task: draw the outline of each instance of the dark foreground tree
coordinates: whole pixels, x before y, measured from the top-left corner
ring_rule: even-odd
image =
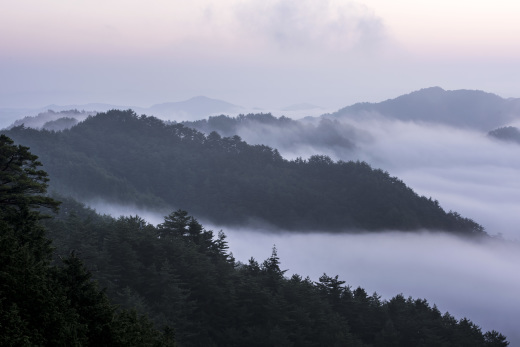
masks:
[[[21,222],[22,217],[28,218],[27,223],[43,218],[37,209],[41,207],[47,207],[56,211],[59,205],[58,201],[44,195],[47,188],[48,176],[46,172],[38,168],[42,164],[38,161],[38,157],[29,152],[29,148],[21,145],[16,146],[10,138],[4,135],[0,135],[0,211],[2,219],[9,219],[12,223]]]
[[[165,217],[164,223],[154,226],[135,216],[115,218],[101,216],[68,199],[63,202],[62,210],[68,209],[68,216],[62,213],[52,220],[45,221],[54,239],[61,240],[59,252],[65,254],[74,248],[85,255],[87,266],[96,270],[93,275],[107,288],[107,296],[128,309],[135,307],[139,313],[146,314],[160,327],[167,325],[174,327],[176,340],[182,346],[433,346],[508,346],[505,336],[495,332],[485,333],[467,319],[458,320],[447,313],[443,314],[425,300],[408,298],[398,295],[390,300],[383,300],[375,293],[370,295],[362,288],[351,288],[337,276],[324,275],[316,282],[294,275],[288,279],[275,247],[270,257],[263,261],[238,262],[228,253],[224,234],[213,235],[185,211],[177,210]],[[71,232],[67,233],[66,224]]]
[[[46,216],[39,211],[41,207],[56,211],[60,203],[45,195],[48,181],[46,172],[38,168],[41,164],[27,147],[15,146],[10,138],[0,135],[0,346],[122,346],[137,345],[141,346],[174,345],[173,340],[169,340],[156,330],[146,318],[131,312],[117,312],[115,306],[110,303],[104,292],[100,291],[81,261],[74,253],[64,259],[62,267],[51,265],[52,255],[51,242],[45,237],[45,229],[38,223]],[[129,340],[130,334],[139,335],[139,339]]]
[[[217,238],[183,210],[172,212],[158,228],[136,216],[113,219],[66,200],[57,216],[41,221],[40,206],[56,207],[56,203],[45,196],[46,180],[39,180],[38,190],[28,190],[11,200],[4,198],[11,193],[12,182],[24,182],[27,167],[37,171],[36,157],[26,156],[29,160],[21,163],[1,189],[0,199],[14,203],[1,205],[0,222],[0,345],[13,346],[174,346],[174,336],[181,346],[495,346],[508,346],[505,337],[494,331],[483,333],[480,328],[465,318],[458,321],[447,313],[443,315],[424,300],[408,298],[399,295],[389,301],[381,301],[377,294],[370,296],[361,287],[353,290],[337,277],[322,276],[318,284],[294,274],[289,280],[285,277],[275,247],[270,258],[259,264],[254,258],[247,264],[238,263],[228,252],[224,233],[219,233]],[[51,245],[40,222],[46,225],[58,248],[54,258],[60,266],[53,265]],[[5,138],[0,150],[2,158],[8,158],[15,148],[11,141]],[[87,268],[96,270],[91,273],[107,288],[106,293],[99,290]],[[127,309],[119,311],[106,296]],[[86,267],[76,254],[85,255]],[[11,164],[14,160],[4,160],[4,164]]]

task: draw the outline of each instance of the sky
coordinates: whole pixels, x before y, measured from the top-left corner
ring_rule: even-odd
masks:
[[[506,97],[517,97],[516,84],[520,77],[520,49],[516,43],[520,33],[520,3],[511,0],[475,1],[368,0],[362,1],[323,0],[222,0],[218,2],[203,0],[184,1],[92,0],[65,1],[59,0],[1,0],[0,6],[0,108],[42,107],[51,104],[63,105],[96,102],[146,107],[156,103],[184,100],[194,96],[203,95],[247,107],[280,107],[305,102],[328,108],[340,108],[359,101],[380,101],[426,87],[440,86],[446,89],[480,89]]]
[[[360,1],[319,0],[193,0],[189,1],[88,0],[0,0],[0,108],[33,108],[51,105],[98,103],[147,107],[157,103],[185,100],[200,94],[246,107],[276,108],[304,102],[330,109],[337,109],[361,101],[378,102],[426,87],[439,86],[445,89],[479,89],[506,97],[519,97],[520,65],[520,2],[511,0],[481,1],[370,0]],[[375,239],[368,235],[345,235],[327,238],[313,234],[273,235],[225,229],[229,236],[231,249],[240,261],[252,255],[261,261],[269,256],[272,244],[277,244],[283,266],[302,275],[338,274],[351,285],[378,292],[388,298],[401,292],[406,296],[424,297],[460,318],[466,316],[487,329],[498,329],[520,340],[512,324],[519,321],[518,289],[519,251],[464,243],[444,235],[392,235]],[[481,141],[474,133],[454,134],[452,129],[415,128],[419,125],[396,123],[372,127],[380,140],[366,143],[362,149],[363,158],[399,177],[419,193],[438,199],[444,208],[455,210],[484,224],[491,234],[502,233],[508,237],[518,239],[518,204],[518,149]],[[422,161],[437,154],[436,166]],[[429,141],[416,142],[418,136]]]

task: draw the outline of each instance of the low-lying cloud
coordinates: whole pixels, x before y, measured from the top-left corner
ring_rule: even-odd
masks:
[[[447,311],[458,319],[466,317],[486,331],[494,329],[504,333],[514,345],[520,343],[520,336],[516,326],[520,319],[520,303],[517,296],[520,291],[520,279],[517,275],[520,258],[520,246],[497,241],[475,242],[440,233],[409,233],[395,232],[368,234],[276,233],[266,230],[228,229],[223,229],[228,237],[230,248],[237,260],[245,262],[253,256],[259,263],[270,256],[272,246],[276,245],[283,269],[288,269],[287,275],[296,273],[304,277],[308,276],[315,281],[324,273],[332,276],[337,275],[349,285],[355,288],[359,285],[370,293],[377,292],[385,300],[401,293],[406,297],[425,298],[431,305],[436,304],[442,313]]]
[[[329,121],[323,125],[311,120],[304,126],[283,128],[262,124],[257,124],[239,128],[237,132],[246,142],[257,144],[265,144],[278,149],[282,156],[291,159],[298,157],[306,158],[315,154],[325,154],[336,160],[356,160],[365,161],[375,168],[380,168],[401,179],[419,194],[438,200],[444,209],[456,211],[482,224],[490,234],[503,234],[506,238],[520,239],[520,213],[520,160],[520,145],[498,141],[481,132],[435,124],[395,121],[376,116],[363,119],[344,119]]]
[[[497,239],[479,240],[470,240],[444,233],[391,231],[378,233],[337,234],[320,232],[300,233],[264,228],[215,226],[195,216],[207,230],[213,230],[215,235],[221,229],[226,234],[229,248],[236,260],[245,263],[252,257],[261,262],[271,256],[272,246],[276,246],[283,270],[288,269],[286,276],[297,274],[317,281],[323,273],[333,276],[337,275],[353,288],[360,286],[370,294],[376,292],[384,299],[389,299],[398,294],[427,299],[431,306],[436,305],[441,312],[448,312],[458,319],[466,317],[486,331],[494,329],[506,335],[513,346],[520,343],[520,334],[517,329],[517,323],[520,319],[520,302],[517,297],[520,290],[520,278],[517,274],[520,263],[520,243]],[[149,222],[156,225],[164,221],[165,212],[142,211],[135,207],[111,205],[98,201],[91,204],[99,213],[106,213],[117,217],[121,215],[139,215]]]
[[[520,318],[520,278],[517,273],[520,262],[520,247],[518,242],[505,242],[495,238],[485,241],[471,241],[441,233],[406,233],[391,231],[384,233],[358,234],[296,233],[267,229],[214,227],[201,220],[202,224],[215,232],[222,229],[228,237],[230,250],[238,261],[247,262],[250,256],[261,262],[270,256],[272,246],[276,245],[283,269],[288,269],[287,274],[297,273],[315,280],[322,274],[337,275],[349,285],[363,287],[370,293],[375,291],[386,300],[400,293],[417,298],[424,298],[444,312],[448,311],[458,319],[467,317],[485,330],[495,329],[507,335],[511,345],[520,345],[520,335],[516,329]],[[376,168],[381,168],[398,177],[418,193],[438,200],[443,208],[456,211],[482,224],[491,235],[502,233],[505,239],[520,239],[520,180],[520,146],[495,140],[479,132],[437,125],[395,121],[377,118],[337,121],[335,131],[346,129],[351,133],[355,147],[314,142],[310,142],[307,130],[271,128],[267,125],[252,125],[237,132],[247,142],[267,144],[277,148],[286,158],[307,157],[313,154],[327,154],[336,160],[364,160]],[[145,217],[156,224],[161,222],[164,215],[150,213]],[[110,213],[118,215],[115,207]],[[98,210],[103,213],[103,207],[99,205]],[[130,214],[141,213],[133,209]],[[291,144],[299,141],[298,147]]]

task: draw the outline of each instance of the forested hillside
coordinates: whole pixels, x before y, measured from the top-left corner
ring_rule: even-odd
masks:
[[[171,213],[157,228],[136,216],[116,219],[98,214],[71,199],[65,199],[58,215],[46,215],[40,211],[51,213],[56,212],[60,202],[45,195],[48,181],[47,173],[40,169],[41,164],[27,147],[14,145],[11,139],[3,135],[0,139],[0,332],[0,344],[11,346],[176,346],[265,346],[508,346],[506,338],[496,331],[484,332],[467,318],[459,320],[430,306],[426,300],[407,298],[400,295],[383,302],[376,293],[369,296],[363,288],[352,289],[336,276],[323,275],[317,283],[297,275],[287,278],[274,248],[271,256],[260,264],[252,258],[247,264],[237,263],[228,250],[224,233],[214,234],[181,209]],[[92,277],[99,281],[106,291],[100,291]],[[54,250],[48,237],[54,240]],[[121,306],[114,306],[109,299]]]
[[[277,150],[261,145],[250,146],[238,137],[222,137],[214,132],[207,135],[179,124],[166,124],[154,117],[138,116],[132,111],[114,111],[91,117],[69,130],[58,132],[17,127],[4,132],[17,142],[30,147],[33,152],[40,156],[51,178],[51,189],[83,199],[102,198],[110,202],[154,207],[185,208],[199,216],[221,224],[236,224],[254,221],[268,223],[281,228],[305,230],[379,230],[388,229],[411,230],[426,228],[475,235],[485,234],[480,225],[453,212],[446,213],[435,200],[420,196],[398,179],[363,162],[334,162],[329,157],[317,155],[305,160],[299,159],[290,161],[282,158]]]
[[[11,139],[1,134],[0,142],[0,346],[174,346],[173,334],[159,332],[145,316],[138,315],[135,310],[118,310],[91,279],[91,275],[75,252],[68,246],[66,252],[60,253],[53,265],[53,248],[41,223],[48,215],[41,213],[40,209],[47,209],[50,214],[58,209],[59,202],[45,195],[48,180],[47,173],[39,168],[40,162],[26,147],[14,145]]]
[[[74,125],[90,116],[94,115],[98,112],[88,111],[90,112],[83,111],[79,111],[76,109],[70,109],[57,112],[52,110],[47,110],[46,112],[42,112],[33,117],[27,116],[14,122],[7,128],[10,128],[22,125],[32,128],[39,129],[43,128],[47,130],[61,130],[72,127]]]
[[[223,136],[230,137],[236,135],[244,137],[249,141],[285,150],[298,152],[302,148],[317,148],[330,150],[351,151],[355,149],[357,141],[370,135],[366,131],[358,129],[351,125],[325,118],[302,120],[295,120],[282,116],[278,118],[269,113],[258,113],[254,114],[241,114],[235,117],[223,115],[208,117],[210,118],[189,122],[182,122],[182,124],[208,134],[214,131]]]
[[[279,128],[296,126],[299,122],[283,116],[278,118],[269,113],[260,113],[254,114],[240,115],[236,117],[232,117],[224,115],[214,116],[210,116],[207,120],[203,119],[195,121],[186,121],[181,123],[187,127],[194,128],[208,134],[215,130],[217,132],[222,136],[230,137],[231,136],[237,135],[239,127],[244,126],[256,126],[259,124],[265,124],[275,126]]]
[[[169,326],[174,328],[176,342],[181,346],[400,346],[508,346],[505,337],[496,331],[484,332],[468,318],[457,320],[448,313],[442,313],[424,299],[407,298],[399,295],[383,301],[376,293],[370,294],[362,288],[352,288],[337,276],[325,274],[316,282],[297,274],[287,277],[274,246],[271,256],[262,262],[252,258],[246,263],[237,262],[228,249],[225,234],[221,232],[216,235],[202,226],[197,220],[181,210],[171,212],[157,228],[137,216],[114,218],[100,215],[67,198],[63,204],[59,216],[45,223],[57,248],[56,255],[67,254],[72,248],[85,259],[86,264],[114,302],[126,308],[137,308],[139,313],[147,315],[158,327]]]

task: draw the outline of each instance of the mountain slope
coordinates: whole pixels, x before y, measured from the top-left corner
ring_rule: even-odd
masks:
[[[369,116],[373,113],[405,121],[418,121],[438,123],[459,127],[472,128],[486,131],[509,124],[512,120],[520,118],[520,99],[504,99],[494,94],[473,90],[460,90],[446,91],[439,87],[432,87],[417,91],[378,103],[359,103],[349,106],[327,116],[330,117],[350,117]]]
[[[93,275],[107,291],[107,295],[123,308],[136,309],[150,317],[160,327],[167,325],[175,329],[175,340],[182,346],[371,346],[507,346],[506,337],[495,331],[485,332],[467,318],[458,320],[448,313],[442,313],[424,299],[406,298],[401,294],[385,301],[375,293],[370,295],[362,287],[352,288],[336,276],[322,275],[317,282],[296,274],[288,278],[275,248],[269,258],[261,263],[252,258],[246,263],[237,262],[228,249],[225,234],[221,232],[216,236],[184,211],[171,212],[157,228],[138,217],[121,217],[117,220],[84,208],[70,199],[65,199],[60,214],[46,223],[59,255],[67,254],[72,250],[82,254],[88,267],[96,270]]]
[[[446,230],[468,234],[484,234],[481,226],[455,213],[446,213],[436,201],[418,195],[401,181],[385,172],[373,169],[364,162],[334,162],[326,156],[314,156],[307,160],[285,161],[277,151],[262,145],[250,146],[238,137],[223,138],[215,132],[207,135],[179,124],[166,125],[155,117],[138,116],[131,111],[114,111],[91,117],[69,130],[57,133],[17,127],[5,132],[17,142],[29,146],[42,160],[52,179],[52,189],[86,199],[100,198],[120,203],[188,209],[201,218],[205,218],[217,223],[239,224],[252,221],[265,222],[281,228],[307,230],[381,230],[388,229],[413,230],[421,228]]]
[[[37,129],[46,127],[45,125],[49,126],[48,130],[62,130],[63,128],[67,128],[73,125],[80,121],[85,120],[89,116],[97,114],[94,112],[79,111],[76,109],[70,109],[57,112],[50,109],[45,112],[42,112],[35,116],[29,116],[15,121],[9,128],[18,126],[23,125],[27,127],[35,128]],[[72,119],[77,122],[69,122],[74,124],[69,124],[70,126],[60,127],[59,124],[64,125],[67,121],[62,121],[58,123],[50,123],[55,122],[63,118]],[[57,124],[59,129],[53,129],[53,126],[57,126]]]

